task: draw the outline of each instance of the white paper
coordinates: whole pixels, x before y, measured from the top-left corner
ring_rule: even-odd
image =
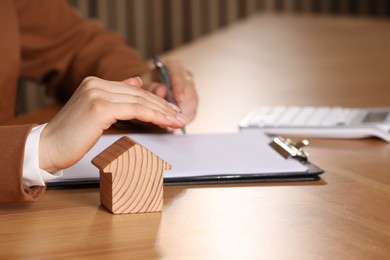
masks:
[[[307,167],[295,160],[287,160],[277,153],[273,148],[269,146],[270,138],[264,134],[259,132],[240,132],[242,133],[220,134],[180,135],[166,134],[137,134],[127,135],[135,141],[142,145],[172,165],[172,169],[164,171],[164,178],[188,177],[212,175],[257,174],[278,175],[282,173],[299,173],[307,171]],[[91,164],[91,160],[102,151],[124,135],[103,135],[96,145],[87,153],[83,159],[73,166],[64,170],[64,175],[53,182],[64,181],[88,179],[99,179],[99,172],[97,168]]]

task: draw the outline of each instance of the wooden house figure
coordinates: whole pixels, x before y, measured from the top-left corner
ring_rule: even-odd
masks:
[[[129,138],[124,136],[112,144],[93,159],[92,163],[99,168],[100,174],[100,200],[103,206],[111,212],[115,214],[153,212],[161,211],[163,204],[163,174],[164,170],[171,169],[171,165],[163,160],[146,148]]]

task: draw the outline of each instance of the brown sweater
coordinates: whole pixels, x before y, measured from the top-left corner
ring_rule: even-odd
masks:
[[[66,1],[58,0],[0,0],[0,34],[2,35],[0,43],[0,124],[14,117],[15,106],[19,79],[23,77],[35,80],[46,85],[48,94],[64,100],[69,98],[82,80],[87,76],[96,76],[110,80],[120,80],[143,73],[148,69],[147,65],[133,49],[129,48],[123,40],[114,33],[106,30],[96,21],[84,20],[70,7]],[[5,203],[23,201],[38,201],[44,192],[44,187],[37,187],[27,188],[23,186],[22,179],[23,157],[25,141],[32,125],[22,126],[0,127],[0,204]]]

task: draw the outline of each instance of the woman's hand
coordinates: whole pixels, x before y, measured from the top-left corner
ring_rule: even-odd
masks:
[[[89,77],[84,80],[70,99],[59,113],[46,125],[41,134],[39,149],[40,168],[49,172],[54,172],[69,167],[77,162],[89,151],[102,135],[103,131],[107,129],[118,120],[127,120],[136,119],[141,121],[148,122],[161,126],[172,128],[181,128],[190,120],[181,113],[178,107],[169,103],[164,99],[153,94],[141,88],[143,82],[138,78],[131,78],[122,82],[108,81],[93,77]]]
[[[167,67],[169,73],[170,79],[172,86],[173,97],[177,102],[183,114],[187,116],[190,121],[194,119],[197,110],[198,104],[198,98],[192,73],[183,67],[183,66],[179,61],[168,60],[164,62]],[[160,78],[156,70],[153,70],[141,76],[144,83],[143,88],[161,97],[166,98],[167,93],[166,86],[162,83]]]

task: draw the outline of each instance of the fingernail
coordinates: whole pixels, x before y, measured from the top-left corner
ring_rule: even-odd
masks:
[[[178,112],[180,112],[180,108],[176,105],[172,103],[167,103]]]
[[[174,123],[177,123],[178,118],[175,117],[170,115],[166,115],[166,119]]]
[[[141,85],[143,85],[143,80],[139,77],[137,76],[136,78],[139,80]]]
[[[185,114],[180,113],[179,112],[176,116],[177,119],[185,124],[189,122],[189,118],[184,115]]]

